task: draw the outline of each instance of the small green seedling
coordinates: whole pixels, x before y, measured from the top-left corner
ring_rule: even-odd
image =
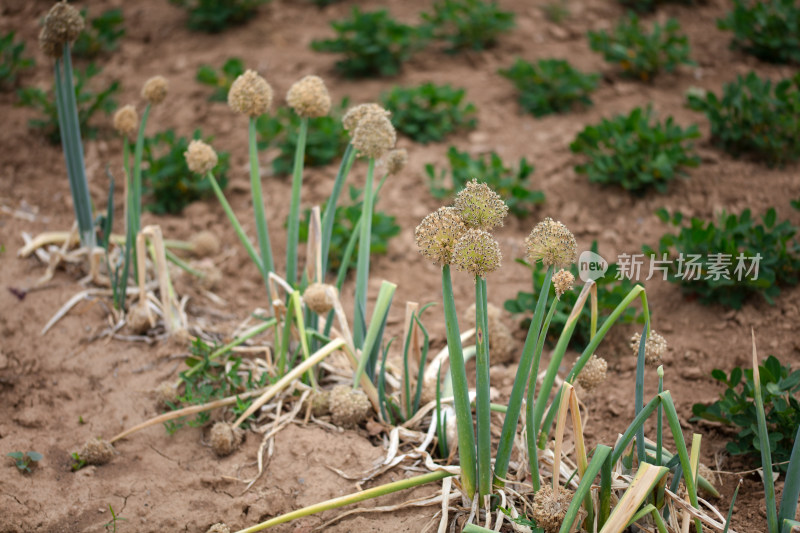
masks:
[[[108,523],[104,524],[104,528],[109,531],[116,533],[117,529],[117,521],[126,521],[128,519],[117,516],[111,505],[109,503],[109,510],[111,514],[112,518]]]
[[[22,452],[19,451],[6,454],[15,461],[15,466],[22,472],[32,472],[32,469],[36,467],[38,463],[43,457],[43,455],[34,451]]]
[[[72,471],[78,471],[88,464],[83,458],[81,458],[78,452],[72,452],[71,456],[73,460],[73,464],[71,466]]]

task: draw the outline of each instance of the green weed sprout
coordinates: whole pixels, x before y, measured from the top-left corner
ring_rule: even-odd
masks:
[[[44,25],[39,36],[40,46],[45,55],[54,59],[56,101],[58,110],[59,126],[76,217],[82,246],[92,249],[96,246],[96,241],[91,200],[89,192],[74,90],[70,46],[78,37],[84,26],[83,18],[75,8],[62,1],[54,5],[44,19]]]
[[[32,451],[23,452],[17,451],[6,454],[9,457],[14,460],[14,463],[20,472],[26,473],[31,473],[33,468],[35,468],[38,463],[44,456],[38,452]]]

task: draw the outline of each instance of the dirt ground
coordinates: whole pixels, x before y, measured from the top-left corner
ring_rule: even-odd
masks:
[[[731,157],[709,145],[707,120],[683,105],[690,86],[714,90],[750,69],[777,79],[792,74],[792,68],[766,65],[728,48],[729,35],[715,28],[729,3],[713,0],[700,7],[666,6],[654,18],[677,17],[690,40],[696,66],[661,76],[651,85],[619,80],[613,69],[587,47],[586,30],[611,27],[622,11],[615,0],[569,1],[572,16],[561,27],[546,20],[541,9],[544,0],[499,0],[501,7],[515,11],[517,26],[491,51],[450,56],[433,46],[416,55],[398,78],[351,81],[333,72],[334,55],[311,52],[310,41],[332,35],[328,21],[344,18],[356,2],[345,1],[321,10],[304,1],[273,0],[247,25],[213,36],[188,32],[182,11],[165,1],[107,1],[79,2],[95,14],[113,6],[123,8],[127,33],[118,51],[103,59],[103,80],[121,80],[120,104],[137,102],[142,81],[159,73],[170,79],[169,97],[152,113],[147,133],[172,128],[185,137],[198,127],[215,136],[215,147],[232,152],[228,197],[250,234],[254,234],[248,192],[246,123],[224,104],[207,102],[209,91],[194,80],[199,64],[221,65],[230,56],[240,57],[269,80],[279,98],[303,74],[322,75],[336,101],[348,95],[354,103],[373,101],[389,87],[432,81],[463,87],[478,110],[478,129],[453,135],[445,142],[421,146],[400,135],[398,146],[409,149],[408,168],[387,182],[377,207],[395,216],[402,230],[385,256],[373,257],[371,287],[373,298],[382,278],[398,284],[389,326],[399,334],[405,301],[439,301],[440,290],[438,270],[417,254],[412,229],[439,204],[426,189],[425,163],[444,167],[449,144],[476,153],[495,150],[509,163],[524,156],[537,167],[532,182],[546,194],[547,201],[525,220],[511,218],[498,234],[505,260],[502,271],[488,278],[489,300],[497,306],[531,285],[528,271],[512,260],[522,256],[524,236],[545,215],[563,221],[575,234],[582,250],[596,238],[605,258],[640,252],[642,244],[654,245],[667,229],[652,213],[661,206],[704,218],[749,207],[759,214],[774,206],[780,218],[800,225],[800,214],[789,207],[788,199],[800,197],[798,166],[774,169]],[[290,425],[276,437],[274,457],[260,480],[244,496],[239,478],[251,477],[261,436],[251,433],[238,453],[219,460],[206,445],[203,428],[185,428],[170,436],[159,425],[118,443],[116,458],[108,465],[70,472],[70,453],[92,436],[110,436],[157,413],[151,390],[160,382],[177,377],[187,346],[172,342],[147,344],[108,339],[86,342],[106,322],[103,306],[83,302],[44,337],[38,332],[58,308],[80,289],[77,272],[59,271],[51,283],[20,298],[13,293],[31,287],[46,269],[37,259],[17,259],[23,233],[69,229],[73,216],[62,152],[26,126],[34,112],[15,106],[13,93],[0,93],[3,126],[0,130],[0,287],[0,480],[0,532],[95,532],[111,519],[108,506],[128,521],[118,523],[119,531],[202,531],[218,520],[237,528],[356,489],[328,467],[359,474],[385,455],[384,449],[364,431],[332,431],[316,425]],[[709,372],[749,364],[751,327],[755,332],[761,355],[773,354],[794,367],[800,364],[800,344],[795,329],[800,318],[800,288],[785,288],[773,307],[755,298],[737,312],[685,300],[677,286],[655,279],[645,283],[654,325],[669,340],[665,385],[672,393],[688,439],[693,431],[703,434],[703,462],[723,472],[716,480],[724,497],[714,503],[726,510],[738,478],[745,480],[733,515],[733,527],[740,532],[766,531],[763,495],[757,474],[731,475],[751,468],[724,452],[730,433],[714,425],[689,423],[692,403],[713,401],[720,391]],[[635,198],[617,189],[593,185],[572,170],[578,160],[567,145],[585,125],[650,102],[659,117],[673,116],[683,126],[698,122],[704,137],[696,143],[703,162],[687,179],[673,182],[668,193]],[[217,233],[225,244],[217,259],[226,277],[217,291],[224,305],[199,296],[190,301],[189,313],[212,331],[228,334],[256,307],[265,306],[263,286],[215,200],[191,204],[181,216],[144,216],[144,224],[159,223],[169,239],[187,239],[203,228]],[[592,109],[539,119],[520,112],[512,85],[495,73],[515,59],[566,58],[579,69],[604,73]],[[624,342],[640,326],[620,325],[598,350],[610,361],[609,380],[584,400],[590,415],[587,432],[590,442],[611,444],[633,417],[634,362]],[[52,74],[37,46],[38,19],[50,7],[48,1],[6,0],[0,8],[0,32],[15,29],[39,64],[22,82],[49,88]],[[328,527],[329,531],[420,531],[437,510],[430,508],[358,515]],[[121,142],[109,132],[84,145],[92,195],[97,210],[104,210],[108,182],[103,169],[121,165]],[[281,228],[288,213],[289,179],[267,174],[263,177],[270,228]],[[303,203],[308,207],[326,199],[339,161],[328,167],[306,170]],[[415,23],[429,1],[357,2],[365,10],[386,5],[399,20]],[[45,457],[32,475],[20,475],[5,453],[35,449]],[[442,307],[433,307],[426,323],[437,350],[445,343]],[[461,313],[473,298],[469,276],[455,274],[455,296]],[[493,385],[507,398],[516,367],[493,366]],[[308,531],[336,515],[330,512],[279,527],[275,531]],[[389,505],[435,492],[429,487],[378,499],[377,505]],[[272,230],[276,258],[286,256],[282,231]],[[366,165],[358,163],[350,176],[352,184],[363,182]],[[646,393],[655,391],[655,374],[647,376]],[[385,482],[404,475],[396,471],[380,478]],[[344,290],[346,301],[352,298],[352,280]],[[264,170],[272,152],[261,155]],[[33,216],[12,216],[17,209]]]

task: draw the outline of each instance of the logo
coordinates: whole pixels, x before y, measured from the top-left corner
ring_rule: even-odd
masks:
[[[578,261],[579,275],[580,279],[585,282],[589,280],[596,280],[604,276],[608,268],[608,262],[600,255],[590,251],[585,251],[581,253]]]

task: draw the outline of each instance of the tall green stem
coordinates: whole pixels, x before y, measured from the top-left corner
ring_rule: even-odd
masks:
[[[141,228],[141,212],[142,206],[141,202],[142,180],[142,176],[141,163],[143,155],[143,150],[146,126],[151,108],[151,104],[148,103],[143,113],[134,150],[134,154],[132,184],[131,191],[133,196],[131,204],[132,206],[133,236],[137,235]]]
[[[294,161],[291,200],[287,235],[287,257],[286,262],[287,274],[286,281],[293,285],[297,283],[297,251],[299,235],[300,211],[300,204],[304,164],[305,149],[308,127],[308,117],[302,117],[301,119]]]
[[[474,496],[476,485],[476,457],[475,438],[469,396],[469,391],[458,323],[453,294],[450,267],[449,265],[443,265],[442,270],[443,304],[444,308],[450,368],[451,382],[453,387],[454,407],[456,414],[459,453],[461,468],[461,479],[463,488],[469,498]]]
[[[536,351],[542,322],[549,292],[553,270],[552,267],[547,269],[544,282],[540,290],[533,318],[530,325],[509,400],[507,412],[504,422],[495,461],[495,475],[500,480],[505,479],[507,473],[520,413],[523,397],[530,373],[532,360],[536,352],[536,373],[538,370],[538,361],[541,351]]]
[[[357,348],[362,348],[364,340],[368,281],[369,277],[373,199],[373,181],[375,162],[374,157],[369,160],[362,207],[360,235],[357,265],[354,309],[354,321],[353,330],[354,342]]]
[[[491,463],[491,417],[490,404],[489,345],[490,341],[488,331],[486,280],[476,275],[475,279],[476,317],[476,398],[478,476],[479,493],[482,498],[491,493],[492,474]]]
[[[268,274],[275,271],[274,267],[272,249],[269,237],[268,227],[265,212],[260,176],[260,171],[257,148],[256,117],[250,117],[249,122],[249,149],[251,190],[258,242],[261,254],[261,263],[263,267],[264,281],[266,285],[268,294],[270,293],[268,278]]]
[[[323,277],[327,271],[328,265],[328,256],[331,236],[335,218],[335,213],[339,197],[345,181],[355,159],[356,151],[349,143],[346,149],[335,180],[331,194],[327,201],[322,215],[321,228],[321,238],[322,248],[321,252],[322,272]]]

